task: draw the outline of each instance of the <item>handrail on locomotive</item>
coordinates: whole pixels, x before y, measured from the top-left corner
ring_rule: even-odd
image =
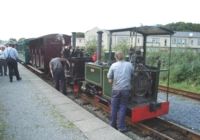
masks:
[[[131,42],[131,46],[129,52],[129,60],[134,66],[135,70],[133,85],[133,96],[137,96],[137,97],[144,96],[151,96],[153,93],[153,99],[156,103],[157,101],[157,94],[158,90],[159,78],[160,71],[167,71],[165,70],[160,70],[161,62],[158,57],[157,67],[149,66],[146,63],[147,38],[148,36],[161,35],[169,35],[171,40],[171,36],[174,32],[165,28],[157,26],[140,26],[142,27],[138,27],[126,28],[120,29],[108,30],[110,34],[109,53],[109,58],[111,58],[112,46],[112,36],[114,33],[123,32],[130,32],[130,36],[135,35],[135,45],[133,48],[132,43],[132,38],[130,37]],[[138,49],[136,41],[137,37],[137,33],[138,34],[142,35],[143,39],[143,44],[142,48]],[[111,62],[111,60],[108,61]],[[135,99],[135,97],[134,98],[131,99]],[[171,43],[170,46],[171,48]],[[168,96],[167,99],[168,101]]]

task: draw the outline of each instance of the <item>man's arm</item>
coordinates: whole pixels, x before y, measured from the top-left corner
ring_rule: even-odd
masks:
[[[69,59],[64,58],[60,58],[61,61],[66,62],[70,67],[70,64],[68,60]]]
[[[18,53],[16,49],[15,48],[11,48],[14,50],[14,54],[17,61],[18,59]]]
[[[52,66],[50,62],[49,64],[50,72],[52,76],[53,77],[54,77],[52,69]]]
[[[108,81],[111,85],[113,81],[113,73],[112,66],[111,66],[107,74]]]

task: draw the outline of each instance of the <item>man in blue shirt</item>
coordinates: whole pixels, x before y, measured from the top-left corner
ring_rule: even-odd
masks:
[[[6,77],[7,74],[7,64],[6,59],[4,54],[5,46],[1,46],[0,49],[0,76],[3,76],[3,72]]]
[[[118,62],[113,63],[110,68],[107,74],[108,82],[111,83],[112,83],[112,88],[111,107],[111,121],[110,123],[112,127],[117,128],[122,132],[126,132],[127,130],[125,123],[125,119],[128,102],[129,96],[130,98],[131,82],[132,76],[134,72],[134,70],[133,65],[129,62],[124,61],[124,57],[123,53],[119,51],[120,52],[116,52],[115,57],[117,61]],[[118,122],[118,128],[117,125],[117,115],[119,115]]]
[[[19,74],[17,62],[18,58],[18,53],[16,49],[15,48],[15,44],[11,43],[9,43],[7,48],[5,49],[4,53],[7,63],[9,71],[9,74],[10,82],[13,82],[13,73],[14,71],[17,81],[20,81],[21,79],[20,75]]]

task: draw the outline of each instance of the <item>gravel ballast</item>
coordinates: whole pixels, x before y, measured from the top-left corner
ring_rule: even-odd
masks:
[[[166,115],[165,115],[161,117],[172,122],[179,124],[195,131],[199,133],[200,131],[200,103],[199,101],[188,98],[181,96],[180,96],[169,94],[169,100],[170,104],[169,113]],[[161,93],[159,94],[159,98],[164,99],[166,98],[166,95]]]

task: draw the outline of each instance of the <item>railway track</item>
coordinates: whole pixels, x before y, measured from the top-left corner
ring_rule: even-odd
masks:
[[[160,118],[156,118],[139,123],[135,124],[131,124],[130,119],[128,116],[126,119],[128,126],[130,130],[126,133],[125,134],[130,137],[134,139],[137,135],[142,138],[140,139],[156,140],[200,140],[200,135],[195,132],[184,127],[173,123],[162,119]],[[84,94],[79,94],[79,96],[78,97],[74,97],[73,93],[68,95],[68,97],[72,99],[90,112],[101,119],[107,123],[109,123],[109,115],[110,107],[106,105],[99,102],[94,99],[94,97],[88,96]],[[40,74],[38,75],[44,80],[51,85],[53,85],[51,78],[48,77]]]
[[[150,139],[155,140],[200,140],[200,134],[197,133],[189,129],[171,122],[165,120],[160,118],[156,118],[144,121],[140,123],[134,124],[131,123],[129,117],[126,118],[128,126],[130,129],[130,131],[126,133],[125,134],[131,137],[131,135],[136,134],[140,136],[141,137]],[[94,111],[89,110],[91,111],[89,112],[95,113],[95,111],[98,111],[98,114],[100,110],[104,113],[100,114],[102,115],[96,114],[95,115],[103,120],[108,123],[109,119],[109,107],[104,105],[105,104],[98,103],[98,104],[91,98],[93,97],[87,97],[87,95],[82,95],[82,93],[80,97],[83,101],[83,104],[85,104],[88,106],[90,104],[94,107],[93,109]],[[104,118],[101,117],[103,116]]]
[[[190,98],[198,100],[200,100],[200,94],[188,91],[178,89],[164,86],[160,85],[159,88],[160,91],[167,92],[175,94],[184,96]]]
[[[198,134],[186,128],[179,125],[175,124],[171,122],[169,122],[160,118],[156,118],[154,119],[149,120],[138,124],[138,126],[142,128],[144,132],[142,133],[145,133],[153,137],[158,139],[169,140],[199,140],[200,138],[200,134]]]

